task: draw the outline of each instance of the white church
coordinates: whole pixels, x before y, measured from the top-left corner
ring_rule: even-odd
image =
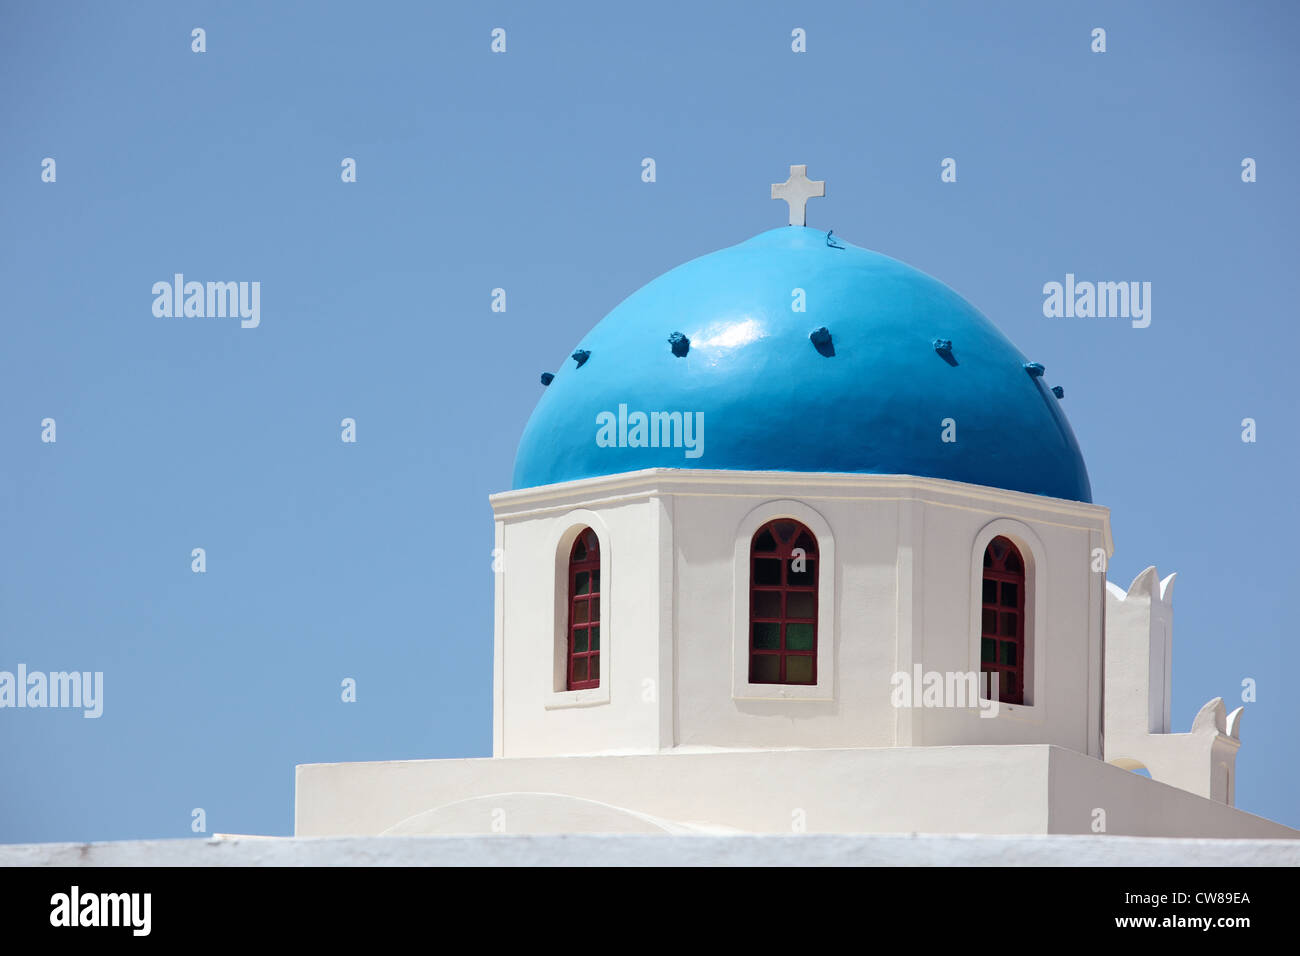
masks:
[[[1200,708],[1187,733],[1174,733],[1170,686],[1174,579],[1148,568],[1125,588],[1105,579],[1113,549],[1108,508],[1093,501],[1086,466],[1064,412],[1065,389],[963,298],[929,275],[805,224],[806,201],[826,191],[797,165],[771,195],[788,203],[790,223],[673,269],[629,296],[583,338],[545,385],[519,446],[511,489],[492,496],[496,550],[493,757],[310,765],[297,768],[296,835],[637,834],[1059,834],[1290,839],[1300,832],[1234,808],[1234,770],[1242,713],[1216,698]]]

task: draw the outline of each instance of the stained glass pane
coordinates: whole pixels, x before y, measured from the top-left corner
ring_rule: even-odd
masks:
[[[812,559],[804,559],[792,562],[788,582],[792,586],[812,586],[816,584],[816,561]],[[803,570],[795,570],[795,566],[801,566]]]
[[[813,682],[813,666],[814,658],[810,656],[786,656],[786,683],[801,683],[808,684]]]
[[[788,623],[786,627],[786,650],[813,650],[813,644],[814,626],[810,623],[806,624],[798,623]]]
[[[1002,664],[1014,666],[1016,663],[1017,654],[1016,653],[1017,647],[1015,643],[1011,642],[1003,642],[1000,648]]]
[[[1017,631],[1018,615],[1009,613],[1000,613],[1000,635],[1003,637],[1018,637]]]
[[[1012,700],[1015,695],[1015,676],[1013,672],[1003,670],[1000,674],[1000,683],[999,700]]]
[[[780,624],[774,623],[754,622],[752,626],[753,632],[753,648],[776,650],[780,648]]]
[[[770,655],[751,655],[750,683],[778,683],[780,679],[780,655],[772,654]]]
[[[818,583],[817,542],[813,534],[792,519],[777,519],[761,529],[752,541],[751,585],[751,637],[750,680],[755,683],[813,684],[815,672],[816,588]],[[782,650],[795,652],[791,654],[767,653]]]
[[[1000,536],[993,539],[990,543],[988,549],[992,554],[995,561],[1000,563],[1005,555],[1006,551],[1007,540]]]
[[[981,626],[983,634],[996,634],[997,618],[997,612],[990,609],[984,609],[982,612],[982,624]]]
[[[1008,571],[1019,573],[1023,571],[1023,566],[1017,551],[1013,550],[1008,554],[1005,566]]]
[[[1017,584],[1013,582],[1001,582],[1001,602],[1002,606],[1015,608],[1019,606],[1019,588]]]
[[[998,582],[986,578],[983,582],[983,596],[982,600],[984,604],[997,604],[997,586]]]
[[[599,620],[600,608],[598,593],[600,584],[598,564],[599,560],[599,542],[593,530],[585,527],[577,536],[572,553],[573,563],[585,562],[588,567],[574,570],[572,575],[569,613],[570,633],[570,666],[569,683],[573,685],[594,684],[599,681],[599,669],[596,655],[592,653],[599,645],[599,629],[596,625]]]
[[[815,598],[813,592],[790,592],[787,596],[787,603],[786,616],[790,618],[803,619],[812,619],[815,615]]]
[[[981,662],[993,662],[995,659],[996,641],[989,638],[981,638]]]
[[[780,559],[771,559],[759,558],[754,561],[754,585],[777,586],[782,583],[781,575],[782,563]]]
[[[781,591],[759,591],[754,593],[754,603],[753,612],[755,617],[762,618],[779,618],[781,614]]]

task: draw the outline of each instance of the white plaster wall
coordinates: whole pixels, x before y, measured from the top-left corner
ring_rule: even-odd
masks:
[[[661,503],[652,496],[640,495],[601,502],[574,500],[522,520],[498,522],[498,547],[502,549],[501,569],[496,576],[498,601],[494,703],[494,752],[497,756],[652,751],[670,745],[660,738],[660,706],[657,695],[646,695],[645,678],[657,679],[662,641],[658,545]],[[572,692],[564,691],[561,645],[567,595],[567,558],[575,529],[592,526],[601,544],[601,688]]]
[[[676,743],[681,746],[762,747],[827,747],[888,746],[894,743],[894,715],[889,705],[889,676],[895,668],[898,531],[898,502],[886,499],[867,503],[857,498],[818,497],[782,483],[733,480],[677,489],[673,497],[673,551],[676,564]],[[736,575],[735,543],[748,540],[769,517],[764,511],[743,523],[763,503],[793,499],[816,512],[832,530],[836,563],[820,573],[834,575],[834,603],[831,609],[832,634],[819,626],[818,643],[830,642],[832,672],[819,671],[819,683],[829,685],[822,699],[754,699],[736,695],[732,658],[744,669],[747,655],[748,567]],[[825,585],[818,599],[825,602]]]
[[[1093,548],[1111,552],[1107,509],[1095,506],[939,480],[892,476],[714,472],[659,469],[496,495],[492,498],[508,561],[499,586],[497,717],[499,756],[641,751],[679,747],[861,747],[994,743],[1052,743],[1100,756],[1103,575],[1089,570]],[[827,527],[836,559],[822,573],[822,599],[833,596],[818,639],[830,652],[811,698],[776,699],[785,691],[774,686],[769,699],[760,699],[735,676],[744,672],[747,570],[737,575],[736,546],[791,500],[790,514],[806,509]],[[920,661],[925,671],[979,671],[977,550],[996,533],[1009,533],[1035,565],[1033,706],[1002,706],[996,719],[982,718],[977,710],[894,709],[890,677]],[[576,514],[593,515],[612,574],[604,658],[610,680],[604,704],[547,711],[541,688],[557,642],[547,608],[555,604],[557,527],[573,522]]]
[[[1008,743],[1048,742],[1100,757],[1102,753],[1100,730],[1104,572],[1091,571],[1093,542],[1102,535],[1105,516],[1087,517],[1048,512],[1031,503],[999,503],[997,510],[948,495],[942,500],[927,500],[923,507],[922,559],[924,570],[917,585],[924,619],[915,653],[929,671],[980,671],[977,610],[981,597],[983,547],[997,534],[1012,538],[1031,567],[1027,583],[1026,624],[1029,648],[1026,706],[999,703],[997,717],[983,718],[962,709],[916,709],[915,744]]]
[[[1060,747],[1042,745],[972,746],[748,751],[512,759],[467,759],[307,765],[297,768],[296,835],[310,836],[448,832],[448,824],[466,832],[529,832],[544,817],[545,832],[643,832],[647,820],[707,831],[841,833],[1092,833],[1101,808],[1108,835],[1294,839],[1300,832]]]

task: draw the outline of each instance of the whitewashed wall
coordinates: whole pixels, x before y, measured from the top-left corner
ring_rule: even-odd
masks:
[[[1092,570],[1093,551],[1112,552],[1107,508],[933,479],[887,476],[653,470],[505,493],[492,498],[504,568],[497,576],[495,751],[497,756],[530,756],[700,748],[874,747],[976,743],[1051,743],[1100,757],[1103,574]],[[996,719],[981,718],[975,709],[897,709],[891,705],[891,676],[920,662],[926,671],[979,671],[979,560],[985,542],[997,533],[1013,537],[1034,567],[1031,705],[1001,708]],[[747,544],[757,527],[776,514],[791,514],[818,531],[823,563],[819,641],[824,649],[817,688],[752,687],[745,684]],[[605,594],[601,690],[564,693],[557,689],[568,549],[572,532],[585,523],[601,537]]]

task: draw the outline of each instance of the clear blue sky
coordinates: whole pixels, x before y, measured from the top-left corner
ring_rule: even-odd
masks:
[[[829,185],[809,221],[940,277],[990,317],[1060,385],[1100,503],[1112,507],[1116,549],[1110,577],[1124,586],[1147,564],[1177,572],[1173,729],[1185,732],[1201,703],[1221,694],[1235,707],[1244,677],[1259,683],[1244,720],[1237,796],[1240,807],[1300,827],[1300,703],[1289,680],[1300,670],[1296,593],[1296,303],[1297,7],[1286,3],[1225,3],[453,4],[6,3],[0,15],[0,272],[5,301],[0,366],[0,668],[105,671],[104,717],[57,710],[0,710],[0,842],[190,836],[191,809],[205,808],[209,832],[291,833],[295,763],[487,755],[491,748],[492,526],[487,496],[508,486],[516,442],[541,389],[538,380],[620,299],[670,267],[784,222],[768,191],[797,162]],[[245,331],[234,319],[156,319],[151,286],[178,271],[193,279],[261,281],[261,327]],[[1152,323],[1043,317],[1042,285],[1065,276],[1152,282]],[[507,29],[507,54],[489,52],[491,28]],[[939,162],[957,159],[958,183],[941,184]],[[342,418],[357,419],[358,443],[339,441]],[[342,678],[358,680],[358,703],[340,702]],[[1108,30],[1108,53],[1089,52],[1095,26]],[[357,159],[358,183],[340,182],[342,158]],[[1240,161],[1257,159],[1259,182],[1242,184]],[[190,572],[192,548],[207,549],[207,574]],[[1240,441],[1242,418],[1258,420],[1258,443]],[[191,28],[207,29],[207,53],[191,53]],[[808,53],[790,52],[792,28],[807,30]],[[490,312],[492,288],[507,289],[508,312]],[[39,441],[43,418],[57,419],[57,444]],[[41,183],[42,158],[57,160],[57,183]],[[657,183],[640,181],[645,156],[657,160]]]

